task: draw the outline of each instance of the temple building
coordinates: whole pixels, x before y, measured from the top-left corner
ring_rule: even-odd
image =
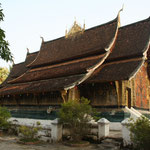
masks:
[[[85,25],[82,27],[75,21],[72,27],[69,31],[66,30],[65,36],[51,41],[46,41],[42,40],[41,46],[39,52],[30,53],[28,52],[25,60],[23,63],[15,64],[12,69],[7,79],[3,83],[0,88],[0,105],[6,106],[11,110],[21,110],[30,111],[34,109],[44,110],[50,107],[55,107],[60,106],[60,104],[70,99],[78,99],[83,96],[91,101],[91,106],[101,109],[116,109],[120,110],[126,106],[141,109],[149,110],[150,108],[150,63],[150,18],[128,25],[120,27],[120,19],[119,15],[113,20],[107,23],[93,27],[89,29],[85,29]]]

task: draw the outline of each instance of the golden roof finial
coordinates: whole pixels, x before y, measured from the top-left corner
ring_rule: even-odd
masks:
[[[85,29],[85,25],[83,25],[83,29],[78,23],[77,24],[76,17],[73,25],[69,31],[67,33],[67,29],[65,35],[66,38],[70,37],[74,37],[80,33],[83,33]]]
[[[76,17],[74,17],[75,21],[74,20],[74,24],[76,24]]]
[[[66,25],[65,36],[66,37],[68,37],[68,34],[67,27]]]
[[[86,31],[85,30],[85,21],[84,19],[83,30],[82,32]]]

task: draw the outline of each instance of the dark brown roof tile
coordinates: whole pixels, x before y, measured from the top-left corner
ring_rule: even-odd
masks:
[[[40,93],[52,91],[63,90],[64,88],[65,87],[70,85],[74,83],[75,82],[76,82],[85,76],[84,74],[80,74],[80,75],[71,76],[67,77],[58,78],[46,80],[37,81],[24,83],[22,84],[14,84],[6,86],[1,89],[0,90],[0,96],[9,95],[21,94],[28,93]]]
[[[150,18],[147,19],[139,22],[133,23],[135,24],[128,25],[119,29],[117,38],[115,46],[112,52],[107,59],[108,60],[114,60],[122,58],[129,58],[139,56],[143,56],[143,54],[146,50],[147,47],[149,43],[150,37]]]
[[[0,87],[2,87],[6,86],[7,82],[9,82],[9,81],[14,79],[18,77],[27,71],[29,69],[25,66],[32,62],[35,58],[38,52],[34,52],[34,53],[27,54],[25,62],[20,63],[16,64],[14,64],[12,68],[8,77],[7,78]]]
[[[30,67],[39,66],[49,64],[59,63],[60,62],[67,61],[83,57],[92,56],[90,55],[100,54],[106,52],[105,49],[108,48],[108,47],[114,38],[114,35],[115,37],[118,26],[118,16],[116,19],[110,22],[84,31],[84,33],[79,35],[72,39],[73,38],[67,38],[63,37],[55,40],[42,43],[42,45],[39,54],[35,60],[28,66]]]
[[[12,83],[17,83],[28,82],[32,81],[43,80],[48,79],[61,77],[73,75],[77,74],[86,73],[88,68],[92,67],[93,66],[99,62],[103,59],[104,55],[97,55],[99,56],[90,57],[74,61],[71,61],[63,64],[51,66],[42,67],[33,69],[30,70],[23,75],[9,82]]]
[[[93,75],[88,81],[89,82],[104,82],[115,81],[124,80],[128,80],[136,73],[143,63],[145,61],[142,59],[132,59],[130,60],[120,61],[106,64],[102,66],[102,67],[97,70],[96,71]]]

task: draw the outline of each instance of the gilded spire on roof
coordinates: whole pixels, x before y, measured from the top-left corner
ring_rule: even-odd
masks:
[[[82,28],[79,24],[78,24],[76,20],[75,20],[73,25],[69,31],[67,33],[67,28],[65,32],[65,37],[67,38],[74,37],[79,34],[83,33],[85,29],[85,22]]]

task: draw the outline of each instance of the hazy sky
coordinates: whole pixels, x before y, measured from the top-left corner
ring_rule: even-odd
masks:
[[[121,14],[121,26],[128,24],[144,19],[148,18],[150,15],[150,0],[1,0],[0,3],[2,4],[3,12],[5,15],[4,22],[0,23],[1,28],[5,30],[6,34],[6,38],[9,42],[11,51],[14,57],[15,63],[19,63],[24,61],[27,52],[26,48],[29,48],[30,52],[38,51],[40,49],[41,41],[40,36],[44,37],[44,41],[48,41],[65,35],[65,30],[70,28],[74,22],[75,18],[79,24],[83,25],[85,19],[86,29],[97,25],[102,24],[114,19],[117,15],[118,11],[122,8],[123,3],[125,8]],[[0,60],[0,66],[8,66],[8,63],[4,63],[4,61]]]

